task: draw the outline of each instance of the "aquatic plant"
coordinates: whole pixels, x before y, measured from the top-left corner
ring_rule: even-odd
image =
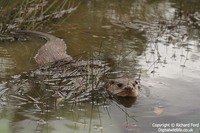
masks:
[[[13,29],[26,29],[35,30],[39,28],[42,29],[44,24],[49,23],[53,20],[58,19],[69,16],[72,12],[76,10],[80,3],[81,2],[77,2],[74,0],[64,0],[60,2],[59,0],[52,1],[42,0],[34,0],[36,1],[31,0],[15,1],[10,1],[4,0],[0,2],[0,33],[5,33]]]

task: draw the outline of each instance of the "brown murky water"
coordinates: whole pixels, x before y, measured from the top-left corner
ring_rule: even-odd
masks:
[[[112,78],[120,77],[141,78],[141,93],[137,100],[128,99],[129,106],[126,99],[124,104],[122,99],[120,103],[111,100],[109,105],[100,106],[96,106],[90,103],[79,103],[76,105],[71,105],[64,104],[56,108],[39,108],[38,104],[28,103],[22,103],[20,105],[14,101],[8,104],[3,96],[0,104],[0,132],[4,133],[11,132],[18,132],[22,133],[35,132],[65,133],[72,132],[101,132],[106,133],[110,132],[127,133],[148,133],[167,132],[172,133],[177,132],[175,130],[180,133],[185,132],[198,133],[200,130],[200,108],[199,104],[200,98],[200,87],[199,83],[200,77],[200,38],[199,34],[200,24],[200,8],[196,5],[200,4],[198,0],[189,1],[183,0],[172,1],[166,0],[161,1],[157,0],[145,1],[147,0],[105,1],[85,1],[81,3],[77,10],[68,17],[51,23],[43,28],[64,39],[68,47],[67,52],[76,59],[83,55],[86,60],[88,55],[83,53],[93,52],[95,56],[109,63],[113,71]],[[38,49],[45,41],[35,38],[30,39],[32,40],[11,42],[0,42],[0,78],[4,81],[13,75],[32,70],[37,67],[33,57]],[[0,94],[3,94],[3,82],[0,86]]]

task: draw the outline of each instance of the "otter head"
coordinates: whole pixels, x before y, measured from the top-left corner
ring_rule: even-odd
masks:
[[[125,97],[137,97],[139,93],[139,86],[137,81],[135,80],[127,79],[127,78],[125,79],[118,79],[110,80],[106,83],[104,87],[105,87],[108,92],[116,96]]]

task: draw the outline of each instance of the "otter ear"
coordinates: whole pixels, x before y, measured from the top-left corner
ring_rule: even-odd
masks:
[[[140,83],[136,80],[135,79],[135,84],[139,84]]]

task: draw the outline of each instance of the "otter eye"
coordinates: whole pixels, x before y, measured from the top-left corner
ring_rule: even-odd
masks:
[[[122,83],[118,83],[117,85],[120,89],[123,85]]]
[[[114,84],[115,82],[114,81],[110,81],[110,84]]]
[[[138,81],[135,80],[135,83],[138,84]]]

